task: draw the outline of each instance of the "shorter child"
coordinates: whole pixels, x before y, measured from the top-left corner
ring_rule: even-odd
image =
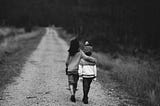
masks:
[[[82,100],[84,104],[88,104],[88,95],[90,88],[90,87],[92,80],[96,80],[97,72],[96,65],[83,59],[82,58],[79,66],[79,76],[82,77],[83,81],[83,98]],[[92,48],[91,44],[90,46],[88,42],[85,43],[84,51],[86,55],[91,57],[92,53],[92,49],[88,50],[87,48]]]

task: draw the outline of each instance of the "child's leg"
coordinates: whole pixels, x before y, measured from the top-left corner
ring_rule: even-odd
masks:
[[[88,81],[88,91],[87,92],[89,93],[91,83],[92,83],[93,78],[89,78]]]
[[[87,78],[83,78],[83,98],[87,98],[88,96],[87,92],[88,88],[88,82]]]
[[[90,85],[93,79],[94,78],[83,78],[83,101],[86,103],[88,103],[88,94],[90,89]]]
[[[79,75],[75,75],[74,78],[74,83],[75,81],[74,86],[75,92],[77,90],[77,86],[79,78]]]
[[[68,87],[65,89],[70,90],[70,86],[69,77],[68,78]]]
[[[73,90],[74,86],[73,88],[74,82],[74,76],[72,75],[68,75],[68,84],[71,95],[75,94],[73,92]]]
[[[75,95],[74,91],[74,87],[73,84],[70,84],[69,86],[71,95]]]
[[[72,102],[76,102],[75,96],[74,85],[72,84],[70,84],[70,91],[71,95],[70,99]]]
[[[77,84],[79,77],[78,75],[70,75],[69,78],[69,85],[71,96],[71,98],[70,98],[72,102],[73,102],[77,101],[75,100],[75,96],[77,85]]]

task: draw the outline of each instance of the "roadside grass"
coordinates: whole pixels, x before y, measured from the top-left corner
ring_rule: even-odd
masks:
[[[159,64],[154,61],[141,60],[135,57],[130,56],[126,57],[122,56],[118,56],[117,58],[113,58],[108,52],[108,54],[101,52],[96,52],[92,55],[97,59],[98,62],[97,65],[100,69],[98,71],[98,79],[100,79],[101,83],[105,83],[104,84],[109,82],[109,77],[120,84],[119,88],[117,89],[121,89],[128,92],[129,94],[133,96],[134,100],[135,100],[145,106],[159,106],[160,104],[160,68]],[[61,38],[62,38],[68,42],[73,36],[74,35],[68,34],[61,28],[56,30],[58,31],[58,32]]]
[[[152,63],[147,61],[141,61],[140,63],[136,60],[138,59],[127,57],[129,58],[123,59],[120,58],[114,59],[111,57],[109,59],[109,55],[107,55],[100,53],[96,53],[95,56],[98,60],[98,64],[100,67],[101,68],[102,66],[103,71],[109,71],[110,73],[111,78],[115,80],[121,84],[122,87],[123,85],[123,90],[127,91],[130,94],[135,97],[136,100],[143,105],[148,106],[159,106],[160,102],[160,93],[159,95],[160,89],[160,69],[159,65],[153,62]],[[106,80],[109,79],[105,77],[104,72],[103,74],[99,74],[99,78],[104,79],[102,80]]]
[[[0,43],[0,90],[4,89],[7,84],[12,82],[13,80],[14,82],[14,77],[19,76],[21,72],[21,70],[26,60],[29,56],[36,48],[40,41],[42,36],[44,35],[45,31],[44,29],[39,29],[41,30],[34,31],[30,33],[25,34],[17,35],[11,37],[7,37],[7,38],[3,40],[4,41]]]
[[[113,63],[110,61],[111,59],[108,53],[108,55],[107,55],[101,52],[96,53],[98,52],[94,52],[93,55],[97,60],[97,66],[104,70],[110,71],[113,67]]]
[[[71,39],[72,37],[73,39],[73,35],[72,34],[68,34],[62,27],[53,27],[57,32],[59,36],[60,37],[65,40],[68,45]]]

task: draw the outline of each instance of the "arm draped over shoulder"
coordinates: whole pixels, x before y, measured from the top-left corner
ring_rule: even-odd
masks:
[[[80,53],[81,51],[81,58],[82,58],[87,61],[91,62],[95,64],[97,63],[97,60],[95,58],[88,56],[81,50]]]

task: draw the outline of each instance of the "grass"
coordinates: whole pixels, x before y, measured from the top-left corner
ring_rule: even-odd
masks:
[[[14,78],[15,77],[19,76],[21,72],[21,70],[26,61],[28,57],[36,48],[39,43],[41,38],[45,31],[43,30],[38,30],[40,31],[35,31],[30,33],[19,35],[17,35],[13,37],[9,37],[4,40],[0,45],[0,79],[0,86],[1,90],[5,88],[5,85],[12,82]]]
[[[131,95],[133,96],[135,100],[136,100],[140,103],[145,106],[159,106],[160,104],[160,76],[160,68],[159,64],[154,61],[145,60],[141,60],[138,58],[131,56],[125,57],[120,55],[116,56],[116,58],[110,55],[110,53],[107,54],[102,52],[96,52],[92,55],[97,58],[98,61],[97,66],[101,68],[100,69],[98,72],[98,78],[105,86],[105,83],[109,83],[109,77],[113,78],[112,79],[120,84],[120,89],[122,89],[126,91]],[[70,38],[72,38],[71,33],[70,35],[66,35],[68,34],[62,30],[64,29],[58,29],[59,35],[68,42]]]
[[[100,53],[98,53],[94,55],[97,57],[99,66],[102,67],[104,71],[109,71],[112,78],[118,82],[122,85],[123,85],[124,90],[126,91],[133,96],[140,102],[144,105],[147,106],[147,105],[150,106],[150,105],[154,106],[158,106],[160,103],[160,93],[159,95],[160,89],[160,74],[159,70],[160,68],[158,64],[154,64],[154,62],[151,63],[147,61],[141,61],[140,63],[136,60],[138,59],[127,57],[129,58],[123,59],[120,58],[114,59],[111,57],[109,59],[109,55],[104,54]],[[106,79],[107,79],[104,75],[100,75],[99,78]],[[106,68],[103,68],[104,66]]]

